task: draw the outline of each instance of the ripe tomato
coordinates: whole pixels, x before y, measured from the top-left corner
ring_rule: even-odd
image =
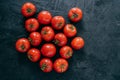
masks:
[[[71,42],[72,49],[73,48],[75,49],[78,50],[84,47],[84,41],[82,37],[75,37]]]
[[[53,28],[57,30],[60,30],[64,27],[65,23],[65,19],[61,16],[55,16],[54,18],[53,16],[51,23]]]
[[[61,48],[59,52],[62,58],[69,59],[71,57],[72,57],[73,52],[72,48],[68,46],[65,46]]]
[[[36,7],[33,3],[27,2],[25,3],[24,3],[21,9],[21,12],[23,16],[28,17],[29,17],[35,14],[36,10]]]
[[[30,61],[35,62],[37,62],[40,58],[41,54],[40,56],[40,51],[38,49],[34,48],[30,49],[27,53],[27,55]]]
[[[56,52],[56,48],[53,44],[49,43],[47,43],[43,45],[41,49],[41,51],[42,55],[46,57],[50,57],[50,58],[54,56],[55,56]]]
[[[64,31],[64,34],[68,37],[74,37],[76,35],[77,31],[75,26],[71,24],[67,24],[64,28],[63,33]]]
[[[82,10],[80,8],[75,7],[71,9],[70,9],[68,13],[68,16],[71,21],[76,22],[80,21],[82,18],[82,14],[83,16]]]
[[[40,62],[39,65],[42,71],[45,72],[51,72],[53,67],[53,64],[51,60],[47,58],[43,58]]]
[[[53,29],[49,26],[44,26],[46,27],[43,27],[41,31],[41,35],[44,40],[48,42],[52,40],[53,39],[55,34]]]
[[[52,18],[52,16],[50,12],[46,11],[41,11],[38,15],[38,19],[39,23],[44,24],[45,24],[45,25],[50,23]]]
[[[22,53],[27,52],[30,47],[30,43],[29,43],[28,39],[24,38],[21,38],[17,40],[16,43],[16,50]]]
[[[62,33],[57,33],[54,38],[55,45],[56,44],[59,46],[65,46],[67,44],[67,40],[66,36]]]
[[[42,41],[41,34],[38,32],[34,32],[30,33],[30,34],[28,38],[31,43],[31,45],[35,46],[39,46]]]
[[[57,58],[59,59],[56,59],[53,65],[54,70],[59,73],[61,73],[65,72],[68,68],[68,66],[69,66],[67,61],[66,60],[62,58]]]
[[[39,27],[39,21],[38,23],[37,19],[33,18],[31,18],[25,21],[25,27],[28,32],[32,32],[36,31]]]

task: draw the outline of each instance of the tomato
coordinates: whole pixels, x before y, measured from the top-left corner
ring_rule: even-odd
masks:
[[[65,46],[67,43],[67,37],[62,33],[57,33],[54,38],[54,43],[58,45],[59,46]]]
[[[61,73],[65,72],[68,68],[68,66],[69,66],[67,61],[66,60],[62,58],[58,58],[58,60],[57,58],[53,64],[53,67],[56,72]]]
[[[50,58],[54,56],[55,56],[56,52],[56,48],[53,44],[49,43],[47,43],[43,45],[41,49],[41,51],[42,55],[46,57],[50,57]]]
[[[23,16],[28,17],[33,16],[34,15],[36,11],[36,7],[33,3],[27,2],[25,3],[24,3],[21,9],[21,12]]]
[[[16,50],[22,53],[27,52],[30,47],[30,43],[29,43],[28,39],[24,38],[21,38],[17,40],[16,43]]]
[[[45,72],[51,72],[53,68],[53,64],[51,60],[47,58],[43,58],[40,62],[39,65],[42,71]]]
[[[30,49],[27,53],[27,55],[30,61],[35,62],[37,62],[40,58],[41,54],[40,56],[40,51],[38,49],[34,48]]]
[[[41,31],[41,35],[44,40],[48,42],[52,40],[53,39],[55,34],[53,29],[49,26],[44,26],[46,27],[43,27]]]
[[[25,27],[28,32],[32,32],[36,31],[39,27],[39,21],[38,23],[37,19],[33,18],[31,18],[25,21]]]
[[[52,18],[52,16],[50,12],[46,11],[41,11],[38,15],[38,19],[39,23],[44,24],[45,24],[45,25],[50,23]]]
[[[84,41],[82,37],[76,37],[71,41],[71,45],[74,49],[78,50],[84,47]]]
[[[28,38],[31,43],[31,45],[35,46],[39,46],[42,41],[41,34],[38,32],[34,32],[30,33],[30,34]]]
[[[61,57],[66,59],[70,59],[68,58],[72,57],[73,52],[72,48],[68,46],[65,46],[61,48],[59,52]]]
[[[71,24],[67,24],[67,26],[66,24],[63,30],[64,34],[68,37],[74,37],[76,35],[77,31],[75,26]]]
[[[70,9],[68,13],[68,16],[71,21],[76,22],[80,21],[82,18],[83,14],[81,9],[76,7],[75,7],[71,9]]]
[[[51,23],[53,28],[57,30],[60,30],[64,27],[65,23],[65,19],[61,16],[56,16],[52,18]]]

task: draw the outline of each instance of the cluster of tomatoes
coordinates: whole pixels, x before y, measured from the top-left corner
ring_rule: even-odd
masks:
[[[77,30],[75,26],[71,24],[67,24],[65,23],[65,19],[61,16],[56,16],[52,17],[51,13],[48,11],[42,11],[38,14],[37,18],[28,18],[34,15],[36,11],[36,6],[33,4],[29,2],[28,2],[24,4],[21,9],[22,15],[28,19],[25,22],[25,26],[26,30],[30,33],[28,38],[21,38],[16,41],[16,50],[22,53],[28,52],[27,53],[28,59],[33,62],[41,61],[39,63],[40,69],[44,72],[50,72],[54,69],[56,72],[61,73],[65,72],[68,68],[69,65],[67,59],[71,58],[73,54],[73,49],[78,50],[80,49],[84,46],[84,42],[83,38],[79,37],[75,37],[77,32]],[[76,7],[73,8],[68,11],[68,15],[69,19],[73,22],[77,22],[81,20],[82,18],[82,10]],[[56,54],[56,46],[59,46],[60,48],[59,53],[61,57],[55,60],[53,64],[52,60],[50,58],[54,57]],[[68,38],[71,38],[74,37],[71,42],[71,47],[67,45]],[[37,49],[36,47],[41,45],[41,42],[44,40],[46,43],[42,45],[41,49]],[[41,29],[40,33],[38,30],[40,26],[41,25],[46,25]],[[57,33],[54,32],[54,30],[58,31],[59,30],[63,30],[63,32]],[[40,60],[40,57],[41,57],[41,53],[44,58]],[[53,41],[54,43],[54,44],[52,43]]]

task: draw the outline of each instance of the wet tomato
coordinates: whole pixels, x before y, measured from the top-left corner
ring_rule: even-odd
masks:
[[[84,47],[84,39],[81,37],[75,37],[71,42],[72,49],[73,48],[75,49],[78,50]]]
[[[29,43],[28,39],[24,38],[21,38],[17,40],[16,43],[16,50],[22,53],[27,52],[30,47],[30,41]]]
[[[39,65],[42,71],[45,72],[51,72],[53,68],[53,64],[51,60],[47,58],[43,58],[40,62]]]

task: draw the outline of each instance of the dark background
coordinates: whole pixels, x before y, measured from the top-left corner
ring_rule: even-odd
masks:
[[[120,80],[120,0],[0,0],[0,80]],[[37,8],[37,12],[35,16],[34,15],[35,18],[39,11],[44,10],[49,10],[52,14],[53,16],[57,15],[61,15],[65,17],[67,23],[70,23],[67,17],[67,14],[70,8],[75,7],[79,7],[83,10],[84,16],[83,15],[83,20],[78,23],[74,24],[76,27],[78,31],[77,36],[81,36],[83,37],[85,41],[85,45],[84,49],[76,51],[74,51],[74,55],[73,56],[69,61],[69,67],[68,71],[62,74],[59,74],[53,71],[50,73],[43,73],[40,69],[38,65],[38,63],[34,63],[30,62],[26,56],[26,54],[21,54],[15,50],[15,41],[19,38],[23,37],[27,37],[28,35],[24,27],[24,22],[25,18],[21,15],[20,9],[24,2],[28,2],[27,1],[33,2],[36,6]],[[54,59],[56,58],[55,56]]]

